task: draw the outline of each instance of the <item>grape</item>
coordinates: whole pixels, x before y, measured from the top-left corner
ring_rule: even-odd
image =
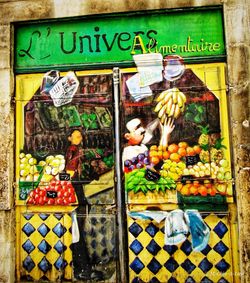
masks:
[[[149,151],[147,151],[144,153],[145,157],[149,157]]]
[[[131,160],[132,164],[137,164],[138,160],[138,158],[137,157],[133,157]]]
[[[127,167],[128,167],[133,163],[129,160],[125,160],[124,162],[124,166]]]
[[[146,163],[146,165],[150,164],[150,161],[148,157],[145,157],[143,161],[145,165]]]
[[[135,169],[135,165],[130,165],[129,167],[129,171],[130,169],[131,171]]]
[[[139,154],[137,157],[139,161],[143,161],[145,157],[145,155],[143,154]]]
[[[140,162],[136,164],[136,168],[140,169],[144,167],[144,165]]]

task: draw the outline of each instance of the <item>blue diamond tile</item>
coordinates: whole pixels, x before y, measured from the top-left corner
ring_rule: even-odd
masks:
[[[154,277],[148,282],[151,283],[162,283],[155,277]]]
[[[220,242],[219,242],[215,245],[213,249],[220,255],[223,257],[224,257],[224,256],[229,249],[221,240]]]
[[[40,225],[37,230],[38,230],[39,233],[44,237],[47,235],[50,230],[50,229],[47,225],[43,223],[43,224]]]
[[[61,223],[59,223],[51,230],[60,238],[64,235],[67,230],[66,229]]]
[[[210,280],[210,279],[205,276],[205,278],[204,276],[201,280],[201,283],[214,283],[214,282]]]
[[[50,215],[51,214],[44,213],[40,213],[39,215],[40,219],[44,220],[43,221],[47,219]]]
[[[137,274],[139,274],[141,271],[145,266],[140,260],[137,256],[131,264],[130,263],[130,268]]]
[[[227,234],[228,229],[226,225],[222,222],[220,221],[215,227],[214,229],[213,229],[216,234],[222,239],[224,236],[226,232]]]
[[[196,267],[189,259],[186,259],[181,265],[181,266],[184,270],[190,274]]]
[[[52,215],[58,220],[61,220],[63,218],[63,214],[61,213],[56,213]]]
[[[22,231],[29,237],[35,230],[35,229],[30,223],[27,223],[23,226]]]
[[[164,245],[163,249],[168,252],[169,255],[173,255],[178,249],[179,248],[175,245]]]
[[[152,273],[157,274],[160,269],[161,269],[162,265],[154,258],[152,258],[152,259],[147,266],[147,267]]]
[[[97,223],[98,222],[96,217],[91,217],[91,224],[95,226]]]
[[[207,273],[213,266],[213,264],[206,259],[208,258],[204,258],[200,263],[198,266],[204,273]]]
[[[105,226],[102,226],[100,229],[100,233],[104,234],[103,235],[107,234],[107,230]]]
[[[217,283],[228,283],[230,282],[225,279],[226,278],[221,278]]]
[[[180,248],[185,254],[186,255],[188,256],[192,251],[192,246],[189,240],[185,240],[182,244]]]
[[[34,262],[30,256],[28,256],[24,259],[23,263],[23,267],[29,272],[31,272],[34,267],[35,267],[35,263]]]
[[[141,243],[136,239],[131,243],[132,244],[128,247],[134,252],[134,254],[138,255],[143,249],[143,247]]]
[[[177,281],[177,279],[173,277],[171,277],[168,281],[167,283],[179,283],[179,281]]]
[[[219,271],[223,273],[227,271],[228,270],[230,266],[225,260],[226,259],[222,259],[222,260],[215,265],[215,266]]]
[[[51,250],[51,246],[44,240],[42,240],[38,246],[38,248],[42,253],[46,254]]]
[[[28,239],[29,240],[26,240],[24,244],[22,246],[23,248],[28,254],[32,252],[35,248],[35,247],[32,242]]]
[[[204,255],[206,255],[210,252],[212,248],[208,245],[201,251]]]
[[[54,249],[60,254],[62,254],[67,248],[60,240],[54,245]]]
[[[138,236],[143,230],[140,225],[139,225],[135,222],[129,227],[129,231],[135,238],[138,237]]]
[[[102,247],[106,247],[107,245],[107,240],[105,236],[104,236],[100,242],[100,244]]]
[[[56,261],[54,264],[54,266],[55,266],[57,270],[61,270],[65,269],[65,268],[67,265],[67,261],[65,260],[60,256]]]
[[[164,265],[168,271],[173,272],[178,268],[179,265],[171,256]]]
[[[39,269],[43,271],[45,273],[52,268],[52,266],[50,262],[45,258],[47,257],[43,257],[42,259],[38,264]]]
[[[161,247],[153,240],[155,239],[152,239],[146,248],[151,254],[155,256],[161,249]]]
[[[101,217],[100,220],[100,221],[103,225],[106,221],[106,218],[105,217]]]
[[[135,277],[132,281],[131,283],[141,283],[141,281],[139,277]]]
[[[90,246],[94,249],[96,249],[97,245],[97,244],[96,240],[92,240],[90,245],[92,245]]]
[[[35,215],[30,213],[27,213],[23,214],[23,215],[26,220],[29,220]]]
[[[151,237],[154,237],[159,230],[158,226],[157,228],[153,223],[150,223],[145,230]]]
[[[104,249],[101,254],[102,257],[104,257],[108,256],[108,252],[107,249]]]
[[[190,276],[186,279],[185,283],[196,283],[194,279]]]

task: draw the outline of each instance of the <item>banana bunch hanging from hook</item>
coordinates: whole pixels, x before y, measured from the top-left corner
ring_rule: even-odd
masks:
[[[154,110],[157,114],[158,111],[158,117],[160,120],[163,125],[165,121],[165,120],[170,117],[176,119],[180,116],[182,112],[184,112],[186,100],[186,98],[185,94],[180,91],[179,89],[174,87],[175,88],[172,88],[162,92],[156,99],[157,105],[156,105]]]

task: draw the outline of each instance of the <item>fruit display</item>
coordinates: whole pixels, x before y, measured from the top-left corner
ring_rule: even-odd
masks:
[[[43,166],[43,175],[41,181],[44,182],[49,182],[54,178],[59,179],[59,173],[63,172],[65,168],[65,159],[63,155],[58,155],[52,156],[54,155],[50,155],[46,157],[45,161],[43,160],[41,160],[38,164],[38,165]]]
[[[101,126],[101,128],[108,128],[112,126],[112,118],[109,110],[107,109],[109,108],[101,107],[95,107],[95,111],[97,115],[97,117]]]
[[[159,118],[162,124],[164,124],[165,120],[168,118],[172,118],[177,119],[184,110],[185,108],[186,98],[185,94],[180,91],[179,89],[174,87],[175,88],[172,88],[162,92],[156,99],[157,103],[154,110],[158,114],[158,118]]]
[[[130,159],[125,160],[124,163],[124,169],[125,173],[127,173],[133,171],[135,169],[140,169],[150,164],[149,153],[149,151],[144,151],[146,152],[142,153],[139,154],[135,157],[130,160]]]
[[[50,181],[48,185],[40,183],[40,185],[36,188],[34,190],[30,191],[28,196],[27,203],[29,205],[66,205],[73,204],[77,201],[74,188],[70,181],[60,181],[52,179],[54,180]]]
[[[37,166],[37,159],[35,158],[30,154],[20,153],[19,157],[20,161],[19,170],[19,181],[23,182],[25,181],[30,182],[34,181],[34,182],[38,181],[40,174],[41,169],[40,166]]]
[[[166,177],[167,178],[160,177],[156,180],[155,181],[147,179],[147,170],[144,168],[140,169],[136,169],[129,173],[125,175],[125,187],[127,192],[132,191],[136,193],[140,191],[144,193],[145,194],[149,191],[161,191],[165,192],[166,190],[175,189],[176,185],[174,181],[170,178]]]
[[[160,171],[160,175],[165,178],[166,177],[172,178],[174,181],[178,180],[183,174],[184,169],[185,171],[186,165],[183,161],[178,162],[172,161],[169,159],[165,161],[164,162],[162,166]]]
[[[92,112],[88,113],[85,112],[81,114],[80,117],[82,124],[86,131],[87,130],[91,130],[98,129],[99,125],[97,118],[97,117],[96,113]]]
[[[214,182],[208,179],[206,179],[202,181],[195,180],[191,181],[179,182],[177,183],[176,190],[184,196],[189,196],[193,195],[196,196],[196,195],[205,197],[208,196],[214,196],[218,194],[225,196],[232,196],[231,184],[226,182],[222,182],[218,183],[219,182]]]

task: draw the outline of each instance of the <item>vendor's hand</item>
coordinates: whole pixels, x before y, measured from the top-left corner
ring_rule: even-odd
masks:
[[[165,119],[165,121],[163,125],[161,123],[161,136],[160,145],[162,145],[166,147],[168,144],[168,140],[169,142],[170,135],[174,129],[175,127],[174,123],[174,119],[168,118],[170,119]]]

